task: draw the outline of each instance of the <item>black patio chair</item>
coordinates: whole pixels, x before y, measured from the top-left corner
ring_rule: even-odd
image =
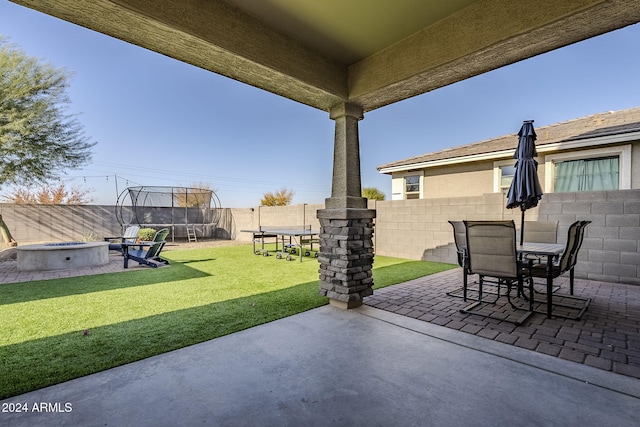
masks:
[[[452,291],[445,293],[449,296],[462,297],[465,301],[467,300],[468,278],[468,271],[466,265],[466,230],[463,221],[448,221],[451,225],[453,229],[454,242],[456,247],[456,253],[458,265],[463,268],[463,286]]]
[[[169,233],[169,229],[167,227],[156,232],[153,241],[147,242],[130,243],[132,244],[124,243],[122,244],[124,251],[124,268],[128,268],[128,263],[129,259],[136,261],[140,264],[143,264],[154,268],[160,265],[166,265],[170,263],[159,256],[166,242],[166,238]]]
[[[524,221],[524,242],[531,243],[557,243],[557,237],[558,221]]]
[[[515,310],[522,310],[526,312],[512,323],[518,325],[522,324],[533,312],[533,281],[528,274],[529,269],[524,267],[529,264],[521,262],[516,250],[516,230],[514,221],[464,221],[466,232],[466,263],[469,274],[478,274],[478,300],[460,311],[464,313],[469,313],[497,319],[511,321],[504,317],[481,312],[477,309],[484,304],[496,304],[501,296],[501,287],[506,287],[505,295],[510,306]],[[523,290],[525,278],[528,282],[529,294],[525,306],[518,306],[511,300],[511,291],[516,286],[518,290],[518,296]],[[492,301],[483,300],[483,287],[487,277],[496,280],[497,287],[496,298]]]
[[[477,280],[471,281],[472,287],[469,286],[469,279],[470,273],[466,264],[467,260],[466,249],[466,230],[464,221],[448,221],[451,225],[453,229],[454,241],[456,247],[458,264],[463,270],[463,285],[460,287],[446,293],[449,296],[461,298],[465,301],[468,299],[469,292],[476,293],[479,291]],[[483,293],[490,294],[496,294],[495,286],[498,282],[491,280],[484,279],[483,284],[495,287],[489,289],[483,288]]]
[[[585,220],[583,221],[576,221],[569,226],[565,249],[562,255],[552,266],[552,274],[554,279],[568,272],[570,286],[569,295],[556,294],[556,303],[553,305],[577,310],[577,314],[573,315],[567,314],[554,314],[557,316],[575,320],[579,320],[587,309],[592,299],[590,298],[574,296],[574,271],[577,260],[578,254],[583,242],[585,229],[592,221]],[[546,279],[547,275],[547,262],[538,263],[530,266],[532,277]]]

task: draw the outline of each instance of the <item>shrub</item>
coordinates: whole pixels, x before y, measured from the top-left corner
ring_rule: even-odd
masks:
[[[99,236],[93,231],[89,231],[89,232],[84,233],[81,238],[81,241],[86,242],[102,241],[103,239]]]
[[[151,228],[141,228],[138,232],[138,239],[142,241],[151,241],[155,238],[156,230]]]

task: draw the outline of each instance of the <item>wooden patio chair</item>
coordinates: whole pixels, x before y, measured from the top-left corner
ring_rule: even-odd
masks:
[[[137,225],[129,225],[125,230],[122,236],[112,237],[104,237],[104,241],[109,242],[109,250],[113,250],[123,252],[122,243],[136,243],[138,233],[141,228]]]

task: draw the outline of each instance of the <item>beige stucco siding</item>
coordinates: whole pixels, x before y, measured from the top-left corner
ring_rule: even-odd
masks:
[[[631,159],[632,157],[631,178],[631,189],[640,189],[640,142],[635,142],[632,146],[632,154]]]
[[[421,175],[421,198],[428,199],[452,197],[467,197],[500,192],[498,167],[508,165],[515,164],[515,159],[503,157],[485,161],[473,162],[424,168],[410,172],[394,172],[392,177],[393,199],[405,199],[404,194],[400,193],[404,186],[404,177],[408,175]],[[538,176],[544,193],[553,193],[554,162],[583,158],[592,158],[615,155],[620,157],[620,189],[640,189],[640,141],[635,141],[630,144],[595,145],[579,147],[575,149],[545,152],[536,158],[538,162]]]
[[[462,165],[455,165],[444,167],[427,168],[424,172],[424,193],[425,198],[466,197],[493,192],[493,162],[479,162]]]

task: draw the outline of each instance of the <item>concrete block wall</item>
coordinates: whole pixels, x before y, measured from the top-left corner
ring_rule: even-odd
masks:
[[[577,220],[592,220],[591,224],[586,228],[585,237],[576,268],[576,277],[606,281],[640,285],[640,189],[581,193],[553,193],[544,195],[539,207],[525,211],[525,220],[559,221],[558,242],[565,243],[569,225]],[[377,217],[375,227],[375,240],[376,254],[398,257],[457,263],[452,228],[447,221],[468,219],[481,220],[492,220],[513,219],[519,228],[522,214],[518,209],[510,210],[505,208],[505,197],[501,194],[487,194],[482,196],[453,198],[392,201],[376,202]]]
[[[273,207],[261,206],[253,208],[239,209],[231,209],[230,211],[234,218],[234,228],[230,233],[235,240],[250,242],[252,237],[251,233],[244,233],[240,230],[249,229],[257,229],[260,227],[275,228],[280,227],[295,227],[299,228],[312,226],[310,227],[315,230],[320,230],[320,224],[317,218],[317,210],[325,207],[322,205],[299,204],[283,207]]]
[[[586,231],[576,270],[577,277],[589,279],[640,285],[640,190],[619,190],[602,192],[545,194],[538,207],[526,211],[525,220],[559,221],[558,242],[564,244],[569,225],[579,219],[592,220]],[[505,209],[506,197],[502,194],[486,194],[481,196],[369,202],[369,208],[377,210],[373,240],[376,254],[410,259],[457,263],[452,229],[447,221],[469,219],[492,220],[513,219],[519,227],[521,211]],[[89,235],[101,236],[118,235],[121,231],[115,216],[115,206],[61,206],[0,204],[0,212],[16,240],[22,244],[31,242],[80,240]],[[252,235],[241,230],[261,227],[298,226],[310,226],[319,230],[317,211],[325,206],[302,204],[283,207],[224,208],[216,228],[210,233],[210,237],[250,242]]]
[[[116,206],[98,205],[38,205],[0,204],[0,212],[12,235],[19,244],[42,242],[77,241],[96,239],[100,239],[105,236],[119,236],[123,232],[122,227],[116,218]],[[171,208],[158,208],[150,211],[150,215],[144,218],[153,224],[147,226],[157,229],[168,225],[173,217],[176,224],[172,229],[169,238],[186,239],[186,229],[185,224],[178,221],[185,221],[185,210],[181,209],[171,214]],[[211,237],[217,234],[211,225],[200,225],[195,226],[198,237]],[[122,216],[130,220],[131,215]],[[222,229],[220,234],[225,235]]]
[[[0,212],[12,235],[19,244],[26,244],[40,242],[77,241],[106,236],[119,236],[122,232],[122,228],[117,219],[115,206],[86,205],[34,205],[0,204]],[[309,226],[316,230],[320,228],[317,212],[323,205],[300,204],[284,207],[222,208],[215,230],[211,225],[196,225],[197,237],[237,240],[251,242],[251,234],[240,232],[245,229],[255,229],[260,227]],[[145,219],[152,223],[151,227],[157,229],[171,222],[170,208],[158,208],[151,211],[151,217]],[[172,216],[177,222],[169,238],[186,239],[186,227],[179,222],[184,220],[184,210],[180,210]]]
[[[116,236],[122,233],[120,225],[116,219],[114,206],[89,205],[85,206],[63,205],[28,205],[0,204],[0,213],[15,240],[22,244],[40,242],[73,241],[79,241],[106,236]]]
[[[502,194],[488,194],[483,196],[436,199],[385,201],[376,202],[375,207],[377,214],[375,226],[375,238],[376,254],[413,259],[431,260],[441,262],[456,263],[456,254],[452,230],[449,220],[475,219],[479,220],[512,219],[519,221],[520,213],[505,209]],[[529,212],[529,219],[535,220],[537,216],[535,209]]]
[[[559,220],[561,227],[559,232],[565,234],[568,226],[567,222],[577,219],[587,219],[593,221],[586,229],[585,237],[576,269],[576,274],[589,279],[632,284],[640,284],[640,189],[615,191],[584,193],[548,194],[546,201],[552,209],[545,216],[550,220]]]

